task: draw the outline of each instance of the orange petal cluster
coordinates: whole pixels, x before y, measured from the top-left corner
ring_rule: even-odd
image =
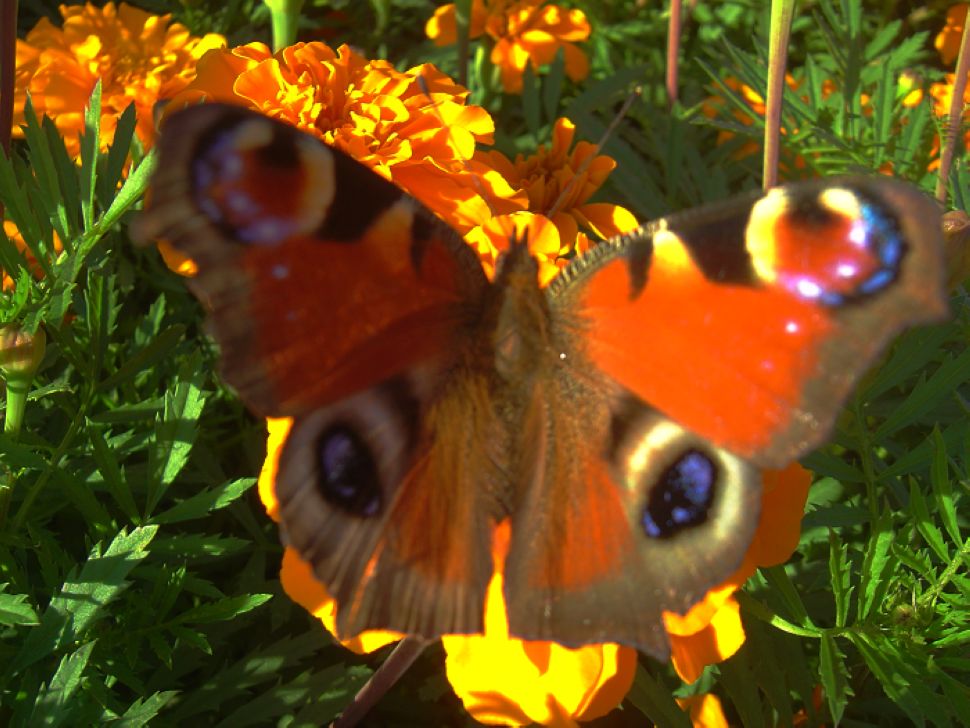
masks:
[[[597,145],[587,141],[580,141],[573,147],[576,127],[568,118],[560,118],[554,124],[550,146],[541,145],[535,153],[527,156],[520,154],[513,161],[498,151],[481,152],[476,156],[497,171],[516,189],[523,189],[528,195],[528,211],[549,216],[558,229],[563,240],[572,245],[581,229],[592,232],[600,238],[606,239],[633,229],[638,225],[636,218],[626,208],[608,203],[590,203],[590,198],[599,189],[616,166],[615,159],[599,154]]]
[[[552,62],[561,49],[564,57],[566,74],[574,81],[583,80],[589,73],[589,64],[585,53],[573,44],[586,40],[590,33],[590,26],[583,12],[577,9],[567,10],[554,5],[547,5],[537,0],[473,0],[469,29],[469,38],[476,38],[486,34],[492,39],[491,62],[499,69],[504,90],[509,93],[522,93],[524,68],[530,63],[535,71]],[[457,42],[456,4],[440,6],[426,25],[426,33],[439,47]]]
[[[185,88],[194,75],[197,61],[208,51],[225,45],[225,39],[216,33],[194,38],[182,24],[170,23],[170,15],[153,15],[124,3],[109,2],[100,8],[92,4],[59,6],[64,25],[59,28],[43,17],[23,40],[17,40],[14,101],[14,133],[21,136],[20,125],[24,124],[24,107],[28,92],[37,115],[45,114],[54,121],[72,157],[80,155],[79,134],[84,130],[84,110],[98,81],[102,83],[101,147],[106,149],[113,139],[118,117],[133,102],[137,115],[136,135],[146,147],[153,143],[155,132],[155,112],[157,104],[172,97]]]

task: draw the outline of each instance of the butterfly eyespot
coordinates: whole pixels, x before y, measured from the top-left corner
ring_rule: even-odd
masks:
[[[218,227],[244,244],[277,245],[287,238],[310,233],[323,223],[334,195],[332,154],[325,147],[302,138],[294,139],[284,135],[262,121],[251,121],[227,128],[216,128],[204,149],[193,162],[192,181],[194,198],[202,214]]]
[[[905,254],[905,243],[897,220],[887,205],[859,189],[837,186],[820,190],[812,188],[798,191],[780,188],[771,191],[752,207],[746,234],[747,248],[758,276],[765,283],[780,285],[805,300],[833,307],[855,302],[879,293],[896,280]]]
[[[331,504],[357,516],[370,517],[380,512],[382,505],[381,488],[377,465],[370,450],[353,429],[343,424],[335,424],[326,429],[317,440],[317,487],[324,498]]]
[[[716,464],[705,454],[695,449],[689,449],[661,473],[656,483],[652,488],[642,516],[642,525],[645,533],[652,538],[666,538],[676,535],[679,531],[704,523],[707,519],[712,504],[719,475]]]

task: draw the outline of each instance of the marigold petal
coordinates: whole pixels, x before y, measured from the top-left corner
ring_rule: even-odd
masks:
[[[676,698],[677,702],[688,714],[693,728],[729,728],[729,724],[723,710],[720,699],[714,694],[706,693],[684,698]]]
[[[536,722],[547,725],[573,725],[577,718],[590,719],[603,715],[617,705],[630,687],[636,667],[636,651],[614,645],[590,645],[574,650],[549,642],[528,642],[509,637],[504,601],[502,569],[508,546],[509,528],[507,520],[497,528],[494,535],[494,554],[496,569],[487,591],[485,610],[485,633],[481,635],[445,635],[442,640],[446,655],[446,673],[450,683],[470,714],[479,722],[501,725],[521,725]]]
[[[321,621],[328,632],[335,635],[336,613],[336,604],[322,584],[317,580],[309,563],[303,560],[295,549],[286,546],[281,564],[280,579],[285,593],[295,602],[299,604]],[[338,640],[344,647],[358,654],[369,653],[403,638],[402,634],[386,631],[370,630],[348,639]]]
[[[688,684],[697,680],[707,665],[723,661],[734,654],[743,644],[745,636],[740,617],[740,607],[736,600],[731,598],[715,613],[709,625],[704,629],[688,636],[670,634],[672,663],[679,676]]]
[[[275,521],[279,521],[278,504],[275,493],[275,482],[278,471],[278,467],[283,445],[292,427],[293,419],[288,417],[282,418],[266,418],[267,433],[266,456],[257,480],[257,490],[267,514]]]
[[[624,207],[607,203],[588,203],[574,209],[583,226],[591,230],[604,240],[623,233],[629,232],[637,228],[639,224],[634,215]]]
[[[773,566],[783,563],[789,559],[797,547],[801,531],[801,523],[812,477],[810,472],[796,462],[783,469],[763,471],[762,517],[746,558],[750,559],[759,567]]]

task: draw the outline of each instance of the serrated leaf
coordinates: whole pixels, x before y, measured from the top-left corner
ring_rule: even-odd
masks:
[[[164,691],[154,693],[146,698],[139,698],[117,719],[111,722],[112,728],[139,728],[150,724],[151,720],[174,698],[178,695],[178,691]]]
[[[934,453],[930,471],[930,482],[933,492],[938,514],[954,545],[958,546],[962,543],[962,539],[949,474],[946,445],[938,428],[934,428],[932,439],[932,445]]]
[[[892,526],[892,512],[886,508],[873,523],[861,571],[860,594],[857,604],[857,620],[864,621],[876,610],[880,607],[890,585],[889,576],[897,562],[891,555],[891,549],[895,535]]]
[[[39,691],[31,719],[31,725],[55,726],[60,725],[72,715],[70,699],[78,687],[96,642],[92,640],[62,659],[48,686],[44,687]]]
[[[830,582],[836,614],[835,623],[837,627],[845,627],[851,598],[851,572],[848,561],[846,545],[842,544],[835,531],[829,530],[829,562]]]
[[[185,327],[181,325],[174,325],[161,332],[149,345],[129,356],[118,370],[98,383],[98,390],[107,391],[125,382],[129,379],[150,368],[170,355],[175,347],[182,341],[185,333]]]
[[[212,536],[201,534],[188,534],[184,536],[179,536],[160,538],[155,541],[152,551],[155,556],[162,558],[171,558],[179,560],[201,558],[210,558],[224,556],[252,546],[251,542],[240,538]]]
[[[212,655],[212,648],[204,634],[196,630],[193,630],[180,625],[173,625],[169,627],[172,634],[179,639],[208,655]]]
[[[68,579],[51,601],[41,618],[40,624],[29,633],[10,668],[15,673],[43,658],[65,645],[81,638],[96,621],[104,616],[105,607],[129,586],[126,576],[147,554],[146,548],[157,532],[157,525],[134,529],[130,534],[121,530],[102,555],[100,543],[95,546],[78,574]]]
[[[840,651],[832,634],[826,631],[822,635],[820,646],[820,678],[829,711],[836,726],[840,722],[848,701],[851,691],[848,681],[848,672],[844,663],[844,656]]]
[[[215,510],[221,509],[236,500],[255,484],[256,480],[252,478],[245,478],[229,482],[215,488],[206,489],[199,493],[179,503],[168,510],[154,517],[153,522],[161,524],[171,523],[199,518]]]
[[[893,640],[880,635],[849,632],[845,634],[859,651],[869,668],[880,683],[887,696],[905,712],[914,725],[922,725],[928,720],[937,725],[951,725],[943,698],[927,686],[925,670],[918,657],[911,653],[904,655]]]
[[[0,586],[0,624],[11,626],[26,626],[39,624],[39,617],[33,606],[27,602],[27,594],[9,594],[2,591],[8,585],[4,584]]]
[[[251,595],[242,595],[226,598],[215,603],[200,605],[180,614],[175,620],[179,623],[201,624],[228,620],[257,608],[272,598],[272,594],[255,594]]]
[[[165,409],[161,420],[156,423],[154,434],[154,446],[150,449],[148,467],[149,481],[146,514],[151,514],[165,489],[174,479],[186,463],[198,433],[197,423],[206,399],[201,386],[207,375],[199,351],[195,351],[183,363],[179,370],[175,390],[165,395]]]
[[[100,142],[102,86],[99,78],[90,96],[84,115],[84,125],[85,129],[80,141],[80,158],[81,162],[80,177],[81,208],[85,231],[89,229],[94,225],[94,214],[98,151]]]
[[[126,212],[144,196],[157,163],[156,153],[154,148],[129,174],[122,187],[112,201],[109,207],[98,221],[97,225],[98,231],[105,231],[117,223]]]
[[[936,526],[931,517],[925,500],[918,484],[914,481],[910,485],[910,509],[915,517],[917,529],[927,543],[941,561],[948,562],[951,557],[948,549],[939,530]]]
[[[899,429],[911,424],[933,408],[942,398],[950,395],[956,387],[970,379],[970,349],[965,349],[959,356],[948,357],[932,376],[918,384],[909,395],[877,429],[873,436],[876,441],[888,439],[890,435]]]

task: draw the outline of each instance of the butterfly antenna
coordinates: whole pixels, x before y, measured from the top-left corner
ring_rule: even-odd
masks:
[[[629,95],[620,109],[608,126],[595,146],[593,151],[575,171],[569,182],[561,191],[555,202],[545,214],[550,220],[562,208],[568,196],[577,184],[582,175],[586,171],[627,113],[636,99],[642,95],[642,87],[636,86]]]
[[[391,653],[369,679],[337,719],[330,724],[330,728],[351,728],[357,725],[371,708],[389,691],[410,667],[430,642],[420,637],[410,636],[400,641]]]

